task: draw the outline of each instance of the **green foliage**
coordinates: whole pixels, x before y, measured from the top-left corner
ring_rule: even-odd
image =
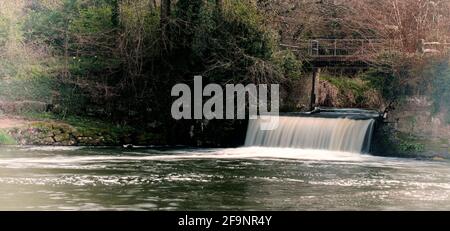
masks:
[[[277,36],[265,25],[265,19],[253,1],[225,1],[222,12],[217,11],[215,0],[180,0],[174,5],[167,25],[161,25],[159,8],[151,8],[151,0],[63,0],[59,1],[33,1],[33,4],[21,6],[20,10],[27,13],[22,15],[13,33],[3,25],[10,25],[9,21],[0,15],[0,46],[11,40],[23,45],[18,53],[0,61],[0,96],[9,100],[28,100],[32,99],[57,105],[62,118],[70,118],[74,115],[86,115],[99,107],[103,116],[141,123],[148,120],[150,125],[155,121],[167,122],[165,126],[172,126],[167,106],[173,99],[170,95],[170,89],[175,83],[192,81],[193,75],[201,75],[205,77],[205,82],[210,81],[222,84],[229,83],[278,83],[287,78],[297,78],[300,74],[301,64],[291,52],[278,50]],[[82,121],[90,126],[96,127],[102,125]],[[160,131],[168,128],[153,128]]]
[[[342,90],[350,90],[354,92],[357,96],[362,96],[364,92],[365,91],[369,88],[365,82],[358,78],[342,78],[324,75],[321,78],[331,83],[337,87]]]
[[[64,0],[55,5],[37,2],[35,7],[28,10],[27,16],[24,21],[24,28],[26,41],[46,47],[57,61],[52,64],[53,70],[42,74],[43,79],[51,79],[50,84],[40,84],[35,81],[33,86],[49,86],[46,91],[51,97],[40,98],[61,105],[64,112],[77,113],[82,113],[89,100],[98,96],[95,87],[103,87],[99,84],[106,84],[103,80],[111,75],[120,65],[120,58],[113,52],[118,39],[114,36],[115,30],[112,20],[112,6],[110,0]],[[18,82],[18,87],[23,82]],[[48,66],[45,70],[51,69]],[[39,98],[38,93],[35,98]]]
[[[35,76],[31,75],[29,78],[22,77],[1,81],[0,82],[0,98],[8,100],[17,101],[25,100],[48,101],[51,99],[54,80],[45,76]]]
[[[400,96],[405,95],[400,85],[400,79],[388,68],[373,68],[368,71],[364,73],[363,78],[369,82],[370,87],[375,89],[379,91],[386,100],[392,100]]]
[[[339,89],[339,93],[342,97],[341,98],[345,97],[348,102],[343,103],[344,105],[353,106],[360,106],[367,105],[367,102],[371,100],[367,99],[368,95],[367,94],[371,89],[367,81],[359,78],[337,77],[333,76],[329,76],[322,74],[321,79],[325,80],[333,85]]]
[[[13,145],[17,144],[16,140],[8,134],[2,130],[0,130],[0,145]]]
[[[399,144],[399,150],[403,152],[414,153],[419,153],[424,151],[425,147],[423,144],[413,142],[403,141]]]
[[[416,54],[412,54],[397,52],[386,52],[380,54],[375,60],[378,64],[373,66],[373,67],[363,74],[363,78],[369,81],[371,87],[379,91],[385,100],[390,101],[395,101],[400,100],[406,96],[420,94],[426,91],[427,84],[426,83],[427,79],[423,77],[422,72],[423,66],[422,62],[423,58]]]
[[[283,50],[283,51],[274,52],[273,57],[274,62],[280,69],[281,67],[281,71],[285,77],[290,78],[298,78],[301,76],[302,64],[298,59],[291,51],[287,50]]]
[[[263,26],[262,16],[254,5],[245,1],[229,1],[223,11],[223,15],[218,14],[213,3],[199,0],[193,1],[179,0],[175,12],[177,23],[172,29],[173,37],[171,41],[173,46],[171,52],[174,56],[168,55],[168,61],[179,73],[174,75],[186,76],[184,78],[192,78],[192,73],[201,74],[215,82],[223,83],[231,81],[235,82],[258,81],[263,82],[272,81],[281,77],[284,71],[286,75],[296,76],[291,73],[294,65],[293,60],[288,58],[274,57],[276,49],[276,41],[274,35]]]
[[[230,7],[225,12],[224,17],[228,23],[229,28],[224,28],[223,31],[231,31],[237,40],[236,42],[239,46],[244,48],[247,52],[261,58],[270,58],[275,50],[276,50],[277,44],[273,33],[264,27],[263,17],[256,7],[245,1],[231,1]]]
[[[70,23],[70,27],[71,33],[78,34],[98,34],[113,29],[113,25],[111,21],[112,11],[111,7],[106,6],[102,7],[97,8],[93,7],[85,9],[80,9],[76,18],[73,19]]]
[[[62,49],[64,41],[64,35],[62,32],[65,25],[65,18],[61,11],[52,10],[44,9],[46,10],[34,11],[30,11],[24,25],[25,35],[28,41],[39,41],[45,43],[49,45],[55,49]]]
[[[28,28],[26,26],[28,18],[23,10],[23,6],[16,2],[11,1],[0,10],[0,50],[1,54],[0,63],[0,100],[36,100],[45,101],[50,99],[52,93],[52,89],[54,68],[54,60],[49,57],[45,49],[41,47],[39,41],[33,41],[32,43],[27,39],[26,32]]]

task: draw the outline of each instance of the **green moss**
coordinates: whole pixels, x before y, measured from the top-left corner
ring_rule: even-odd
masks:
[[[52,125],[58,124],[58,126],[62,126],[65,124],[69,125],[82,132],[94,133],[95,134],[103,132],[101,131],[112,132],[124,132],[133,130],[128,126],[116,125],[110,122],[94,118],[77,116],[66,116],[64,117],[50,113],[30,113],[25,116],[35,119],[43,120],[43,122],[37,122],[35,126],[48,126],[48,122],[52,120]]]
[[[46,134],[50,134],[54,137],[56,141],[61,140],[66,140],[71,137],[74,137],[78,139],[80,145],[116,145],[121,143],[122,138],[128,136],[136,130],[132,127],[113,124],[112,122],[104,121],[88,117],[70,116],[63,117],[49,113],[35,113],[33,114],[28,114],[28,117],[41,120],[41,121],[32,123],[30,126],[37,129]]]
[[[425,148],[424,144],[413,142],[404,141],[400,143],[399,147],[400,151],[407,152],[415,152],[415,153],[419,152],[423,152],[425,149]]]
[[[36,120],[38,121],[30,123],[27,127],[10,129],[10,133],[17,139],[19,143],[41,145],[79,145],[83,146],[96,145],[118,145],[124,143],[130,143],[142,145],[153,144],[162,144],[164,139],[161,134],[128,126],[118,125],[108,121],[102,121],[89,117],[69,116],[63,117],[49,113],[28,113],[27,118]]]
[[[397,138],[399,141],[398,148],[400,152],[415,153],[420,153],[424,151],[426,145],[426,141],[414,136],[410,134],[400,133],[397,134]]]
[[[0,145],[13,145],[17,144],[16,140],[4,131],[2,130],[0,130]]]

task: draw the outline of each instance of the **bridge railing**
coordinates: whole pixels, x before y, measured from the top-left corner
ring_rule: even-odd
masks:
[[[371,55],[377,52],[395,49],[399,44],[398,42],[393,40],[371,39],[311,39],[309,40],[301,40],[295,43],[297,45],[281,44],[281,46],[297,51],[304,56],[308,56],[318,58],[322,57],[326,58],[339,57],[345,58],[346,57],[353,57],[358,56],[358,57]]]
[[[421,52],[425,54],[434,53],[440,53],[444,52],[448,54],[450,51],[450,43],[444,42],[426,42],[423,40],[421,40]]]
[[[330,59],[353,58],[363,59],[384,51],[390,51],[401,50],[402,45],[400,40],[384,39],[310,39],[308,40],[300,40],[295,42],[295,45],[287,44],[280,44],[281,46],[292,50],[298,52],[299,55],[315,58],[326,58]],[[446,54],[450,53],[450,43],[442,42],[426,42],[421,39],[420,44],[419,51],[424,54],[434,54],[438,53],[440,54],[444,53]]]

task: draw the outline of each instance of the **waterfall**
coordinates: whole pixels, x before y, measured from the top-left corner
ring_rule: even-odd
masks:
[[[259,119],[249,121],[246,137],[245,146],[281,147],[288,148],[317,149],[335,151],[351,152],[356,153],[366,153],[370,151],[370,144],[374,122],[374,119],[359,120],[344,118],[328,118],[306,117],[280,116],[278,129],[266,131],[260,129],[262,121]]]

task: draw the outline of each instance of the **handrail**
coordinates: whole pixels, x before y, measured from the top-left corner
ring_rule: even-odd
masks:
[[[361,57],[377,53],[377,52],[385,50],[395,50],[401,47],[401,40],[378,39],[374,38],[358,39],[339,39],[317,38],[313,39],[306,39],[298,40],[296,45],[283,43],[279,46],[301,52],[304,55],[315,58],[352,57]],[[426,49],[426,47],[442,46],[450,48],[450,43],[432,42],[426,42],[422,40],[422,52],[425,53],[431,49]],[[433,49],[434,52],[439,50]]]

